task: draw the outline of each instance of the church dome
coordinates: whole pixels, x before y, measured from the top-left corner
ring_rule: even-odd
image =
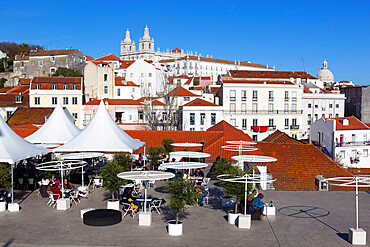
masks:
[[[325,59],[325,61],[322,64],[323,66],[321,70],[317,73],[317,77],[319,80],[328,82],[329,81],[334,81],[334,76],[332,72],[328,69],[328,64]]]

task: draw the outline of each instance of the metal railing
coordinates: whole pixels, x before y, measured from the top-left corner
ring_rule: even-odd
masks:
[[[302,114],[303,112],[303,110],[291,111],[293,110],[288,111],[290,110],[238,110],[232,111],[228,110],[230,111],[224,111],[225,114]]]
[[[299,129],[299,125],[292,125],[291,124],[290,129]]]
[[[370,141],[364,141],[362,142],[347,142],[337,143],[335,144],[337,148],[338,147],[342,147],[355,146],[359,146],[370,145]]]

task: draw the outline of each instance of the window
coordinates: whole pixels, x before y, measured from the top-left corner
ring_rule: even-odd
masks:
[[[364,149],[363,152],[363,157],[368,157],[368,149]]]
[[[56,105],[57,103],[57,97],[52,97],[52,105]]]
[[[6,111],[7,117],[6,115],[6,120],[7,120],[11,117],[13,112],[11,111]]]
[[[269,103],[268,106],[268,111],[269,113],[273,113],[273,103]]]
[[[211,125],[217,124],[216,123],[216,114],[215,113],[211,113]]]
[[[253,135],[252,139],[253,137],[253,141],[258,141],[258,136],[257,135]]]
[[[289,101],[289,91],[285,91],[285,95],[284,99],[285,101]]]
[[[190,125],[195,125],[195,113],[190,113]]]
[[[312,122],[311,117],[312,117],[311,114],[308,114],[307,117],[307,125],[311,125],[311,120]]]
[[[338,116],[339,118],[339,114],[335,114],[336,119]]]
[[[292,104],[292,112],[295,113],[297,112],[297,105],[296,104]]]
[[[258,119],[253,119],[253,126],[258,126]]]
[[[292,101],[297,101],[297,93],[298,92],[294,91],[292,93]]]
[[[268,127],[274,127],[274,119],[269,119],[269,123]]]
[[[69,102],[69,98],[67,97],[63,97],[63,103],[64,105],[68,105],[69,104],[68,100]]]
[[[254,90],[253,93],[253,99],[252,97],[253,101],[257,101],[257,91]]]
[[[152,77],[152,73],[150,73],[149,72],[148,77]]]
[[[231,113],[235,113],[236,111],[236,104],[234,103],[230,103],[230,111]]]
[[[332,114],[330,112],[329,117],[330,118],[332,118]]]
[[[135,88],[132,88],[132,92],[135,92]]]
[[[288,104],[284,104],[284,113],[288,113],[289,111],[289,105]]]
[[[201,113],[200,116],[200,124],[203,125],[204,125],[205,115],[205,113]]]
[[[24,62],[22,60],[21,64],[21,67],[24,67]]]
[[[91,119],[91,114],[85,114],[84,117],[84,125],[88,125]]]
[[[230,101],[235,101],[236,99],[236,91],[234,90],[230,90]]]
[[[40,84],[35,84],[34,87],[35,90],[39,90],[40,88]]]
[[[273,91],[269,91],[269,101],[273,101]]]
[[[308,103],[308,108],[311,108],[312,106],[312,104],[310,103]]]
[[[77,105],[78,103],[78,97],[72,97],[72,105]]]
[[[41,67],[43,66],[43,61],[41,60],[38,61],[38,66]]]
[[[340,151],[340,156],[343,158],[345,158],[345,151]]]
[[[190,131],[195,131],[195,128],[190,128]]]
[[[258,109],[257,111],[258,108],[257,103],[253,103],[252,106],[252,111],[253,113],[257,113]]]
[[[64,84],[63,86],[63,90],[68,90],[69,89],[69,85],[68,84]]]
[[[35,97],[34,100],[34,104],[36,105],[40,105],[40,97]]]
[[[235,127],[236,127],[236,119],[230,119],[230,124]]]
[[[76,121],[78,117],[78,113],[72,113],[72,117],[73,116]]]
[[[184,97],[184,101],[190,101],[190,97]]]
[[[318,119],[318,114],[315,114],[314,117],[315,117],[315,121],[319,120]]]
[[[78,90],[78,85],[77,84],[73,84],[72,86],[72,90]]]
[[[119,87],[117,90],[117,96],[121,96],[121,91]]]
[[[322,114],[322,118],[325,118],[325,114]]]
[[[57,90],[58,89],[58,85],[56,84],[52,84],[52,90]]]
[[[55,68],[50,68],[50,74],[53,75],[55,74],[56,70]]]
[[[333,104],[329,104],[329,108],[333,108]]]
[[[246,101],[246,92],[247,91],[243,90],[241,92],[241,99],[242,101]]]
[[[242,129],[245,130],[247,129],[247,119],[242,119]]]
[[[339,108],[339,104],[336,104],[336,108]]]
[[[104,82],[107,82],[108,80],[108,74],[104,74],[103,77]]]
[[[241,108],[242,113],[246,113],[246,103],[242,103]]]
[[[355,143],[356,141],[356,135],[354,134],[352,134],[352,142]]]
[[[108,86],[106,86],[108,85],[104,86],[104,94],[108,94]]]
[[[315,103],[315,108],[318,108],[318,103]]]
[[[76,57],[74,56],[72,56],[72,59],[75,64],[76,61]]]
[[[15,101],[17,102],[15,103],[22,103],[23,96],[21,95],[16,95]]]
[[[288,129],[289,127],[289,119],[285,119],[285,129]]]

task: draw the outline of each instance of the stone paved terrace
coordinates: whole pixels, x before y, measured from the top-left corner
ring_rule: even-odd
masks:
[[[252,221],[252,229],[239,229],[235,226],[228,223],[226,219],[226,213],[220,207],[221,202],[219,198],[222,192],[217,186],[211,185],[211,191],[210,204],[204,207],[193,207],[189,209],[187,217],[184,221],[184,234],[179,237],[169,236],[166,229],[166,213],[159,215],[153,211],[153,222],[151,227],[139,227],[137,217],[133,218],[126,216],[120,224],[106,227],[94,227],[83,225],[79,210],[87,207],[98,208],[106,208],[105,196],[107,192],[100,190],[94,190],[88,199],[82,199],[81,203],[67,211],[58,211],[46,205],[48,198],[41,198],[35,190],[21,202],[21,212],[0,212],[0,244],[4,246],[329,246],[351,246],[347,240],[348,236],[348,229],[355,226],[354,192],[311,192],[265,191],[266,201],[273,201],[278,209],[276,217],[265,217],[260,221]],[[360,226],[368,233],[367,242],[370,245],[370,193],[360,192]],[[150,190],[150,194],[167,198],[165,193],[161,193],[163,182],[157,182],[157,188]]]

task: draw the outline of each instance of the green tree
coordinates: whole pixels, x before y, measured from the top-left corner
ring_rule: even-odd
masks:
[[[127,183],[127,181],[119,178],[116,176],[120,173],[125,171],[129,171],[133,163],[133,159],[132,159],[131,155],[123,153],[117,153],[119,154],[115,154],[112,161],[108,161],[104,168],[101,169],[100,174],[103,180],[103,185],[104,189],[112,192],[112,198],[113,202],[115,200],[114,195],[114,191],[118,191],[121,185],[123,185]]]
[[[3,88],[5,83],[7,80],[8,79],[2,78],[0,80],[0,88]]]
[[[148,159],[150,163],[152,171],[153,169],[154,171],[158,167],[162,156],[160,155],[165,152],[165,151],[164,147],[160,146],[149,146],[147,150],[148,150]]]
[[[162,140],[162,144],[167,154],[169,154],[169,153],[174,151],[174,147],[170,144],[174,143],[174,139],[170,138],[165,138]]]
[[[12,186],[11,182],[11,178],[10,171],[11,173],[10,165],[6,163],[0,163],[0,189],[8,189]]]
[[[164,190],[170,194],[170,198],[168,206],[171,213],[175,213],[176,217],[176,224],[178,224],[180,213],[185,212],[188,206],[195,205],[198,197],[199,199],[199,194],[193,184],[188,180],[184,179],[180,177],[179,178],[175,178],[167,181]]]
[[[222,157],[215,165],[214,176],[225,175],[227,175],[222,178],[228,179],[226,178],[231,178],[240,177],[244,176],[247,172],[244,172],[240,167],[235,164],[235,162],[228,161],[227,159],[223,158]],[[237,206],[240,201],[244,199],[245,193],[245,184],[243,183],[233,182],[229,182],[220,180],[219,183],[223,188],[226,195],[228,195],[234,197],[235,201],[235,207],[234,212],[237,213]],[[250,183],[247,188],[248,192],[252,189],[252,185]]]
[[[18,55],[21,55],[21,57],[27,56],[29,53],[29,46],[27,44],[23,43],[19,46],[18,51]]]
[[[58,68],[53,76],[71,77],[82,77],[83,75],[81,73],[74,69],[71,69],[62,67],[58,67]]]

